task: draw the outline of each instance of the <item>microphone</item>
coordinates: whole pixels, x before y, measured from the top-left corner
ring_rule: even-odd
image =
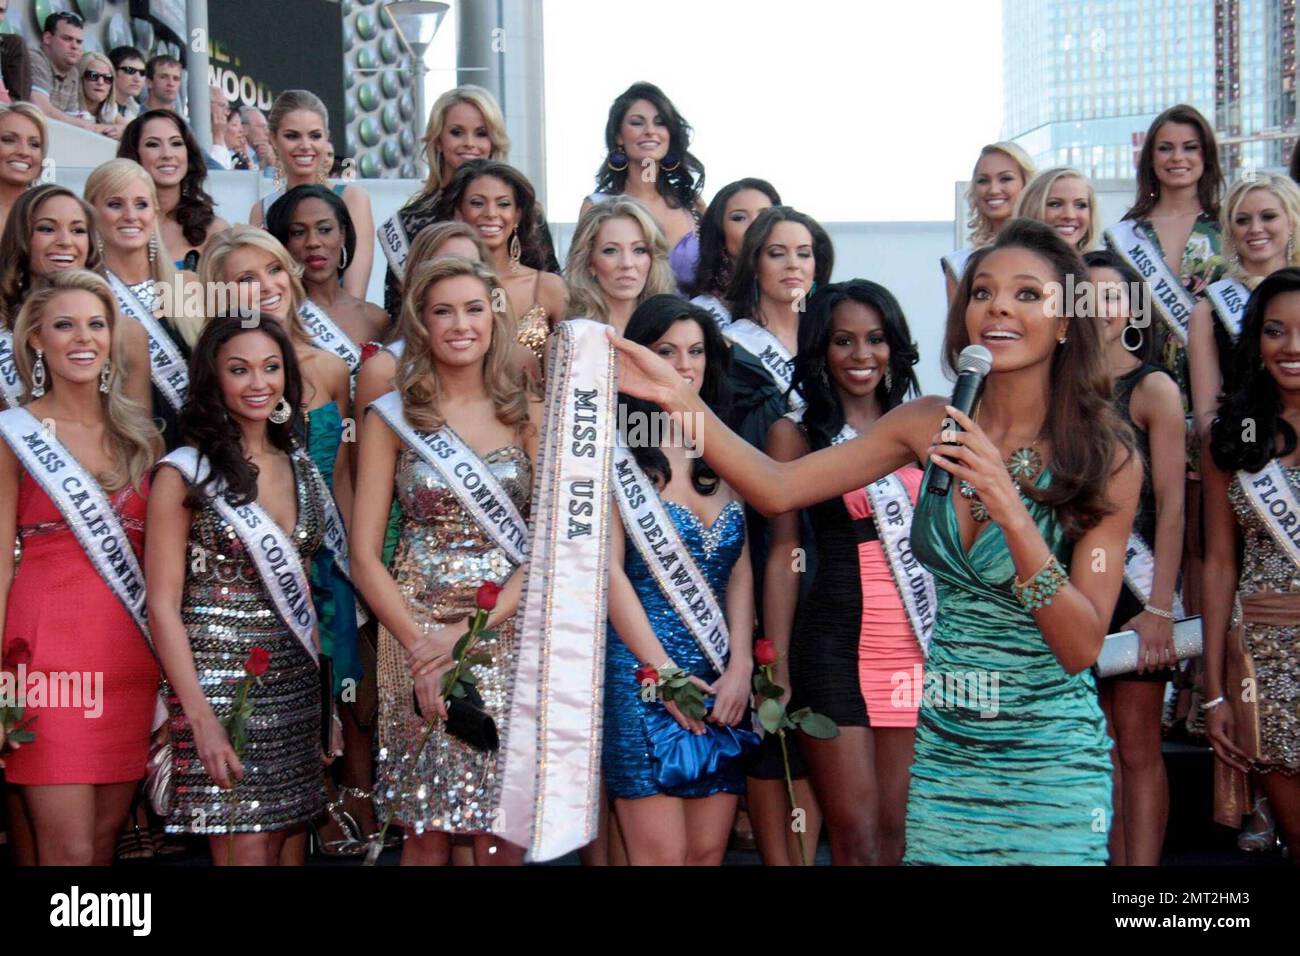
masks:
[[[981,389],[984,378],[992,367],[992,353],[982,345],[972,344],[961,351],[957,363],[957,380],[949,404],[969,416]],[[948,494],[952,478],[951,473],[939,467],[933,467],[926,487],[930,493],[943,496]],[[941,426],[941,430],[963,430],[954,420],[947,416]]]

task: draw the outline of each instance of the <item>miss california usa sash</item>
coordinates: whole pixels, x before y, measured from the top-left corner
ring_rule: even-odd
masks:
[[[747,319],[741,319],[732,322],[721,330],[724,337],[748,351],[760,362],[786,397],[790,408],[796,410],[804,408],[805,402],[797,392],[790,391],[794,358],[777,337],[768,330]]]
[[[1210,284],[1205,291],[1210,301],[1215,315],[1234,344],[1239,337],[1242,322],[1251,293],[1248,287],[1237,278],[1227,277]]]
[[[355,376],[361,365],[361,351],[320,306],[310,300],[306,300],[298,313],[315,346],[336,355],[346,363],[351,375]]]
[[[718,674],[725,672],[729,653],[729,635],[724,615],[709,584],[682,540],[653,484],[639,467],[631,451],[620,443],[614,455],[614,479],[618,487],[614,492],[626,531],[653,575],[660,590],[668,600]]]
[[[433,433],[417,431],[405,417],[400,393],[394,389],[372,403],[370,407],[380,415],[398,437],[441,476],[461,504],[496,545],[502,549],[516,566],[523,564],[528,555],[528,527],[505,490],[488,467],[459,437],[448,424]]]
[[[401,219],[400,211],[382,223],[377,232],[378,239],[393,272],[399,280],[403,277],[405,263],[409,254],[410,241]]]
[[[16,365],[12,330],[0,328],[0,398],[6,407],[18,408],[22,398],[24,388]]]
[[[941,266],[948,275],[956,283],[960,283],[966,266],[975,250],[971,247],[963,247],[941,257]]]
[[[1180,344],[1186,346],[1188,334],[1188,326],[1195,301],[1183,286],[1177,274],[1172,271],[1146,232],[1135,220],[1125,220],[1105,230],[1105,239],[1115,252],[1139,273],[1148,286],[1154,307],[1171,332],[1176,335]]]
[[[307,574],[290,538],[256,501],[235,508],[226,500],[220,488],[208,487],[209,501],[221,519],[232,527],[250,557],[281,620],[300,642],[312,661],[319,666],[314,634],[317,621]],[[175,468],[192,484],[200,484],[210,472],[208,460],[192,447],[185,446],[176,449],[161,460],[160,464],[168,464]]]
[[[1280,550],[1287,554],[1296,567],[1300,569],[1300,503],[1283,469],[1275,458],[1257,473],[1237,471],[1236,478],[1250,505],[1273,537]]]
[[[121,312],[133,319],[145,329],[148,341],[151,380],[174,409],[179,412],[185,401],[188,387],[187,363],[169,336],[150,310],[146,308],[132,290],[113,272],[106,270],[105,275],[116,297]]]
[[[130,614],[152,651],[153,644],[147,623],[145,579],[129,540],[109,500],[101,487],[55,437],[53,432],[22,407],[0,412],[0,432],[26,470],[57,507],[97,572]]]
[[[559,321],[550,340],[546,400],[533,495],[533,535],[516,629],[519,645],[516,677],[507,726],[500,815],[493,831],[528,850],[530,860],[547,861],[587,844],[597,833],[608,568],[608,519],[615,430],[615,354],[606,336],[607,325],[584,319]]]

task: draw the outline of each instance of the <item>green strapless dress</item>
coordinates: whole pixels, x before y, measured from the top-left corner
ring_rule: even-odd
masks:
[[[1111,814],[1111,748],[1091,671],[1068,675],[1049,648],[1031,615],[1011,593],[1015,568],[1000,527],[991,523],[978,533],[968,554],[963,553],[952,497],[930,495],[922,487],[911,539],[915,555],[935,576],[938,608],[924,676],[907,813],[905,863],[941,865],[1105,865]],[[1031,513],[1048,546],[1068,569],[1072,549],[1051,509],[1028,501]],[[1037,481],[1043,487],[1050,479],[1045,469]]]

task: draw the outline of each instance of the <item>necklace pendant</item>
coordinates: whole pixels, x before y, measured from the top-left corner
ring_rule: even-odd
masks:
[[[959,494],[968,500],[970,513],[973,520],[981,524],[989,519],[989,513],[974,487],[968,481],[962,480],[959,485]]]

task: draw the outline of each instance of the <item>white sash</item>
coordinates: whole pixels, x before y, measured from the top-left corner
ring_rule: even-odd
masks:
[[[7,407],[16,408],[20,405],[24,389],[15,361],[13,334],[10,329],[0,329],[0,398]]]
[[[953,251],[946,255],[941,257],[941,265],[947,274],[952,278],[955,283],[960,283],[966,266],[975,250],[968,246]]]
[[[218,489],[208,485],[209,501],[222,520],[231,525],[254,564],[265,589],[282,621],[300,642],[313,662],[319,665],[314,633],[317,621],[307,574],[290,538],[256,501],[238,507],[232,506]],[[206,478],[210,470],[208,460],[193,447],[183,446],[164,457],[161,462],[177,468],[189,483],[197,485]]]
[[[399,280],[403,279],[405,263],[409,255],[410,241],[398,212],[382,223],[377,232],[377,237],[394,274]]]
[[[528,556],[528,527],[507,493],[488,467],[459,437],[448,424],[434,433],[417,431],[405,417],[400,393],[394,389],[368,406],[379,414],[399,438],[439,473],[460,503],[495,544],[503,550],[515,565],[522,565]]]
[[[1174,273],[1149,237],[1136,221],[1126,219],[1105,231],[1106,241],[1118,255],[1134,268],[1148,285],[1151,303],[1167,326],[1177,337],[1181,345],[1186,346],[1190,319],[1195,303],[1194,299],[1183,287],[1178,275]]]
[[[606,336],[606,325],[585,318],[559,322],[550,340],[544,426],[541,431],[533,499],[533,535],[516,629],[519,645],[515,685],[508,717],[498,835],[528,849],[530,860],[550,860],[591,842],[597,832],[603,700],[610,490],[615,432],[616,356]]]
[[[691,304],[699,306],[710,313],[720,329],[724,328],[732,322],[732,318],[730,312],[724,304],[718,297],[711,295],[698,295],[690,300]]]
[[[723,612],[711,587],[684,543],[653,484],[639,467],[631,451],[620,444],[615,453],[613,477],[617,487],[613,492],[618,503],[625,530],[653,575],[661,593],[666,597],[718,674],[725,672],[730,650],[728,629]]]
[[[1210,284],[1205,291],[1210,301],[1215,315],[1231,339],[1235,343],[1239,337],[1242,323],[1251,292],[1247,286],[1236,278],[1227,277]]]
[[[310,468],[308,474],[316,486],[322,502],[323,520],[323,544],[330,552],[333,562],[345,579],[351,584],[349,549],[345,526],[343,522],[334,496],[320,471],[308,455],[304,455],[301,461]],[[362,626],[370,619],[362,605],[362,601],[356,602],[356,621],[358,627]]]
[[[1238,471],[1235,476],[1251,506],[1271,534],[1281,551],[1287,554],[1293,563],[1300,569],[1300,503],[1283,470],[1275,458],[1257,473]]]
[[[97,572],[130,614],[153,651],[153,644],[147,621],[145,578],[128,538],[108,498],[100,486],[46,427],[24,408],[14,408],[0,413],[0,432],[26,470],[57,507]]]
[[[308,299],[304,301],[299,314],[316,347],[336,355],[346,363],[352,377],[359,370],[361,362],[361,351],[320,306]]]
[[[794,357],[773,333],[748,319],[739,319],[724,327],[721,332],[725,338],[749,351],[763,366],[785,395],[791,386]],[[791,409],[802,409],[806,403],[797,392],[789,392],[787,400]]]
[[[170,337],[151,311],[147,309],[131,289],[111,271],[105,270],[106,277],[117,299],[121,312],[137,322],[146,330],[150,360],[150,373],[152,381],[174,409],[179,412],[185,402],[188,386],[188,371],[186,362]]]
[[[1126,547],[1124,578],[1125,583],[1144,605],[1150,602],[1151,589],[1154,577],[1154,555],[1140,535],[1135,531],[1131,530]],[[1184,611],[1180,593],[1175,589],[1171,610],[1176,618],[1183,618]]]

